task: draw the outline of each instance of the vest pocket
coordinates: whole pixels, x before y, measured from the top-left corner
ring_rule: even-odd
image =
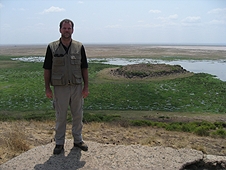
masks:
[[[82,78],[77,76],[76,73],[73,73],[72,80],[72,84],[81,84],[82,82]]]
[[[53,65],[65,65],[65,58],[63,57],[53,57]]]
[[[71,56],[71,63],[72,65],[76,65],[80,66],[81,62],[81,60],[79,59],[74,58],[74,56]]]
[[[51,78],[51,83],[53,86],[62,85],[66,85],[66,81],[63,74],[59,75],[60,74],[53,74]]]

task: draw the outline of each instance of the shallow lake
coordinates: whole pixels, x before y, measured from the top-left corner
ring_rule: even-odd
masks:
[[[163,60],[143,59],[131,59],[119,58],[101,59],[97,58],[99,59],[91,59],[90,61],[101,62],[106,64],[123,65],[133,64],[144,63],[155,63],[164,64],[162,63],[173,65],[180,65],[185,69],[192,72],[197,73],[207,73],[215,76],[223,81],[226,81],[226,61],[222,60],[185,60],[167,61]]]
[[[106,64],[121,65],[125,65],[143,63],[149,63],[153,64],[154,63],[158,63],[162,64],[162,63],[174,65],[180,65],[185,69],[192,72],[197,73],[207,73],[213,75],[214,75],[218,78],[223,81],[226,81],[226,61],[224,60],[177,60],[173,61],[159,60],[139,58],[135,59],[117,58],[92,58],[87,61],[92,62],[100,62]],[[17,60],[29,62],[42,62],[44,61],[44,57],[24,57],[20,58],[15,58],[12,60]]]

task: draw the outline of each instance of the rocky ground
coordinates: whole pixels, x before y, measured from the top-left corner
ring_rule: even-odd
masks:
[[[168,170],[177,169],[186,170],[203,169],[201,170],[218,169],[226,169],[225,157],[219,157],[208,155],[203,155],[202,152],[190,149],[175,149],[168,147],[151,147],[138,145],[134,145],[122,146],[124,145],[101,144],[94,142],[86,142],[89,146],[89,152],[82,152],[77,148],[72,148],[73,144],[73,140],[67,140],[65,146],[65,151],[59,155],[52,155],[52,148],[54,147],[54,143],[52,143],[42,146],[37,147],[28,151],[0,166],[1,170],[12,170],[10,169],[19,170],[23,169],[46,170],[60,170],[64,169],[71,170],[79,169],[88,170],[110,170],[118,169],[129,170],[135,170],[139,169],[146,170],[163,170],[161,169]]]
[[[124,127],[117,124],[95,123],[88,123],[84,124],[83,135],[85,141],[89,141],[96,142],[101,144],[122,145],[126,146],[131,145],[140,145],[152,147],[160,146],[165,147],[169,147],[177,149],[185,148],[190,149],[194,149],[200,151],[205,154],[226,156],[226,143],[225,139],[218,138],[204,137],[200,137],[190,133],[175,132],[167,131],[163,129],[147,127]],[[29,149],[34,148],[41,145],[45,145],[54,141],[54,121],[39,122],[35,121],[17,121],[13,122],[0,122],[0,144],[0,162],[1,164],[26,151]],[[71,126],[69,123],[67,126],[67,139],[72,139],[71,130]],[[13,147],[15,143],[20,144],[17,148]]]

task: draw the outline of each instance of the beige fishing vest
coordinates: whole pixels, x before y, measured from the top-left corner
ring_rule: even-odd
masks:
[[[82,44],[79,42],[72,40],[71,45],[68,51],[67,55],[66,52],[63,46],[60,42],[60,40],[59,40],[49,44],[50,48],[51,48],[53,57],[52,64],[51,84],[51,85],[56,86],[72,85],[81,84],[82,82],[81,62],[81,50]]]

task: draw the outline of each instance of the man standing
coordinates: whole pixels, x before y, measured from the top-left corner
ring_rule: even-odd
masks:
[[[43,66],[44,70],[45,90],[46,95],[49,99],[54,98],[53,103],[56,113],[56,128],[55,139],[56,145],[53,152],[55,154],[60,154],[64,149],[66,127],[67,115],[68,106],[70,106],[72,117],[72,133],[74,140],[74,147],[79,147],[81,150],[86,151],[88,150],[88,146],[83,142],[82,135],[82,129],[83,125],[82,121],[83,117],[83,98],[87,97],[89,93],[88,86],[88,65],[85,50],[83,45],[79,42],[72,39],[74,24],[70,19],[65,19],[60,22],[60,26],[59,30],[61,34],[61,38],[60,39],[49,44],[47,48],[46,53],[45,60]],[[54,96],[53,94],[50,85],[52,85],[54,89]]]

